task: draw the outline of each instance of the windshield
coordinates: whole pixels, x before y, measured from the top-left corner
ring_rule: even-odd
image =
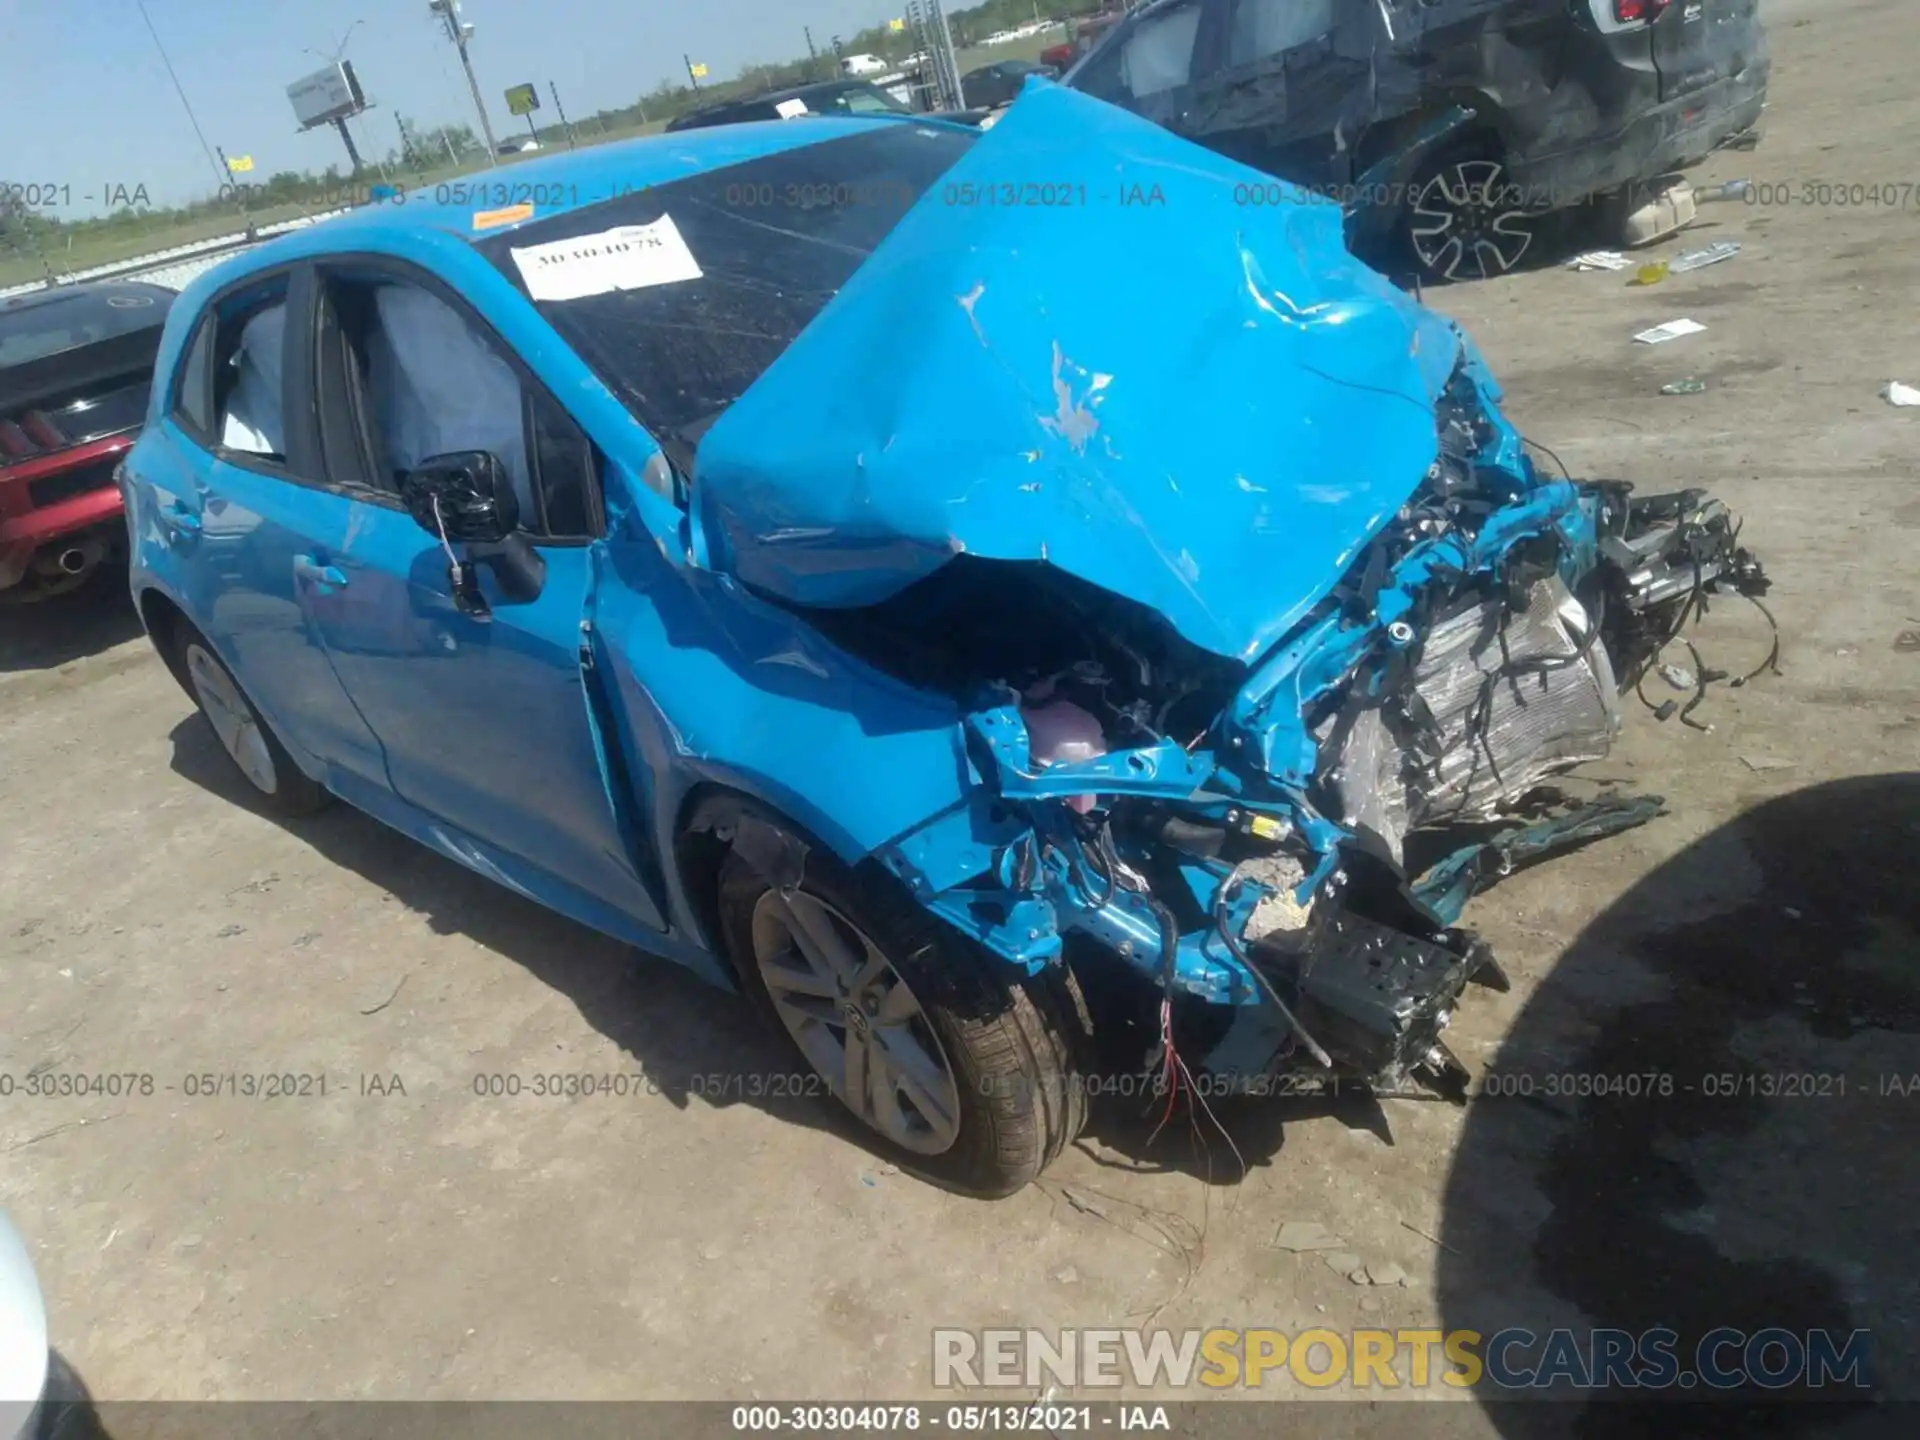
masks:
[[[0,305],[0,368],[11,368],[58,353],[163,324],[167,308],[158,302],[158,294],[129,288],[107,292],[81,290],[46,298],[38,295]]]
[[[646,189],[482,241],[478,249],[534,300],[540,312],[660,442],[682,473],[690,471],[693,448],[712,422],[776,360],[927,190],[975,141],[972,132],[905,122],[876,124],[870,131],[786,150]],[[642,243],[675,259],[632,270],[612,283],[568,281],[535,294],[524,277],[534,248],[565,242],[622,244],[610,231],[653,226]],[[593,255],[575,273],[600,263]]]

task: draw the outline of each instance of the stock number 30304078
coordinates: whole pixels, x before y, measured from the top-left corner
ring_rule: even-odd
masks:
[[[972,1404],[932,1407],[909,1404],[801,1405],[736,1405],[731,1412],[731,1428],[736,1431],[805,1431],[809,1432],[946,1430],[960,1433],[1005,1432],[1048,1434],[1091,1431],[1095,1423],[1091,1406],[1024,1403],[1018,1404]]]

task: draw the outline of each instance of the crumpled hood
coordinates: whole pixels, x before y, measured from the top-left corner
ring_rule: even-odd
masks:
[[[1419,306],[1346,252],[1339,208],[1317,200],[1281,200],[1285,186],[1081,93],[1037,81],[910,212],[782,356],[721,417],[699,443],[692,491],[709,563],[790,604],[839,607],[880,602],[958,555],[1045,562],[1158,611],[1181,635],[1210,652],[1250,662],[1284,634],[1335,583],[1359,549],[1415,489],[1437,453],[1433,406],[1466,344],[1452,324]]]

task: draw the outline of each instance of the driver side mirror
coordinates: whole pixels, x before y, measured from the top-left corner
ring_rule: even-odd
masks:
[[[465,451],[429,457],[402,479],[401,498],[413,520],[431,535],[451,543],[498,544],[514,534],[520,525],[518,501],[510,476],[498,457],[487,451]]]

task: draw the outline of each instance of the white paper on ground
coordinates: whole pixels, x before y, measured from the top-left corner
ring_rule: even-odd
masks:
[[[1920,406],[1920,390],[1897,381],[1891,381],[1883,390],[1882,394],[1890,403],[1898,407],[1909,407]]]
[[[624,226],[573,238],[509,250],[534,301],[561,301],[700,278],[703,273],[670,216],[664,216],[648,225]]]
[[[1568,263],[1568,267],[1583,271],[1598,269],[1610,271],[1618,271],[1628,268],[1633,262],[1625,255],[1616,251],[1591,251],[1578,256]]]
[[[1720,241],[1706,248],[1683,253],[1670,262],[1670,274],[1688,273],[1735,258],[1742,252],[1742,247],[1737,241]]]
[[[1707,327],[1691,319],[1683,318],[1637,334],[1634,338],[1638,343],[1657,344],[1704,331]]]
[[[782,119],[790,119],[810,113],[804,100],[797,98],[790,98],[776,103],[775,108],[777,115]]]

